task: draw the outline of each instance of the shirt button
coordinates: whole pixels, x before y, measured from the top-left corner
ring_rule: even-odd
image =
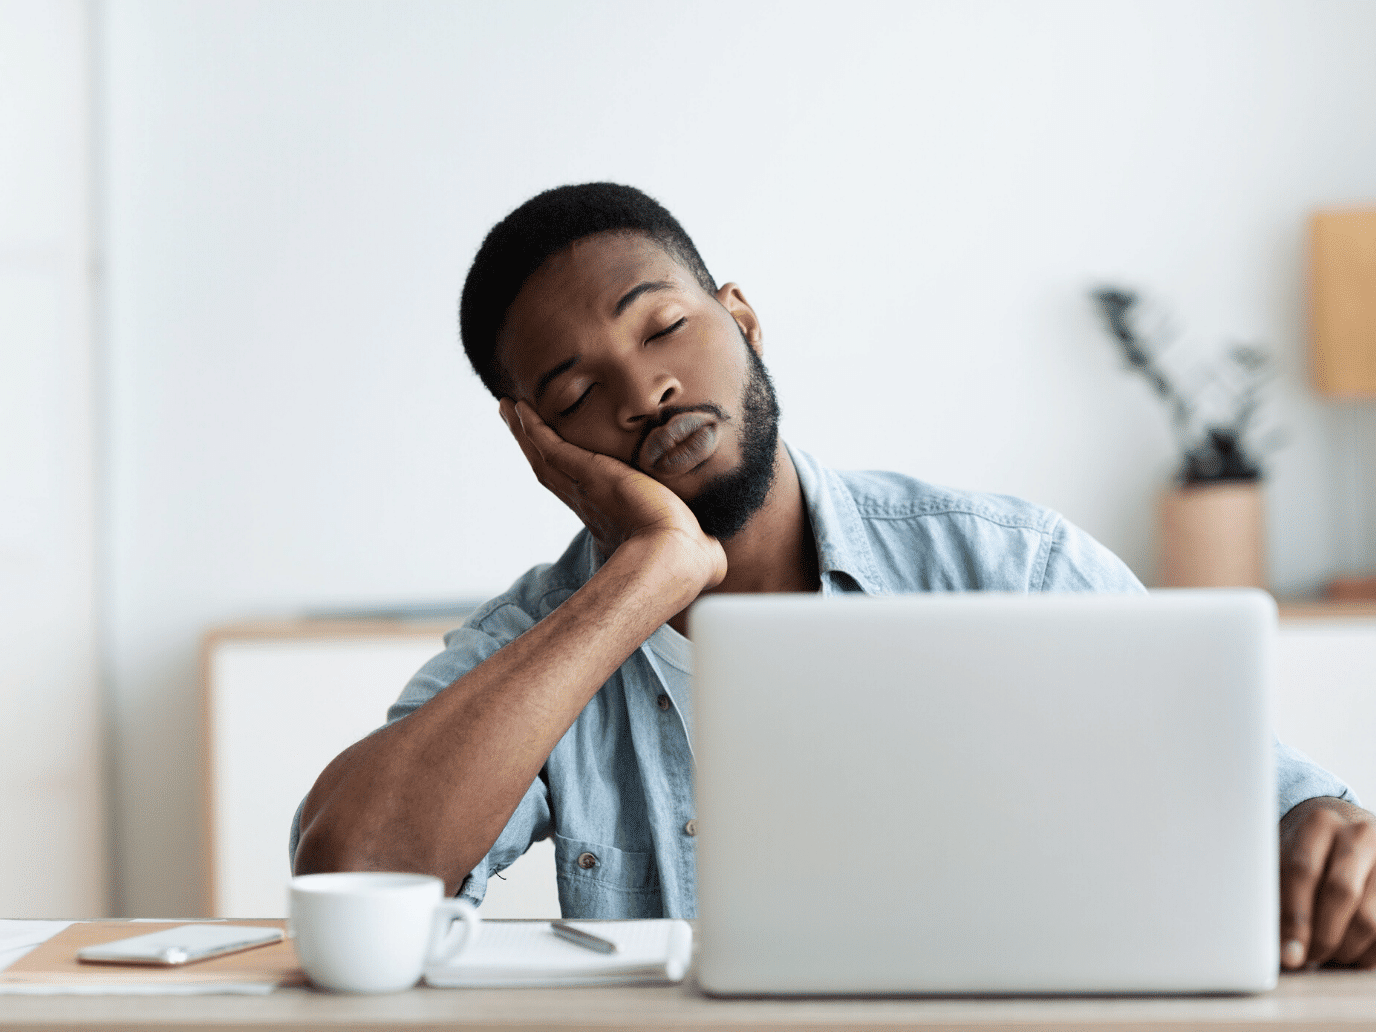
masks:
[[[580,868],[587,870],[597,866],[598,860],[596,856],[589,852],[583,852],[577,858],[576,862]]]
[[[660,711],[666,711],[670,709],[671,701],[667,694],[662,693],[658,695],[656,702]]]
[[[695,818],[692,818],[684,825],[684,832],[689,836],[695,836],[697,832],[697,822]]]

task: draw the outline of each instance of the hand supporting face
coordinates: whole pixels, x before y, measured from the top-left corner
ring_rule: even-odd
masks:
[[[1327,962],[1365,968],[1376,966],[1376,816],[1347,801],[1322,796],[1297,804],[1280,821],[1281,955],[1284,968],[1316,967]]]
[[[657,540],[667,552],[657,549],[654,553],[668,561],[687,562],[686,575],[700,577],[702,590],[715,586],[726,574],[726,556],[719,541],[704,534],[695,516],[672,490],[619,459],[585,450],[562,439],[527,403],[502,399],[498,409],[540,482],[566,504],[588,528],[605,557],[610,555],[632,538]]]

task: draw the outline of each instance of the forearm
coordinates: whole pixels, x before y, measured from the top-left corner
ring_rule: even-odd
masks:
[[[492,845],[553,748],[600,686],[657,627],[691,602],[708,580],[685,559],[671,536],[627,541],[586,584],[537,625],[463,676],[414,713],[359,742],[336,758],[319,777],[303,808],[296,871],[394,869],[435,873],[453,890]]]

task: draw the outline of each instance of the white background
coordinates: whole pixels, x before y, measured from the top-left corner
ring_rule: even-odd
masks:
[[[97,596],[98,403],[92,307],[90,76],[88,22],[80,4],[0,0],[0,917],[98,916],[109,906]]]
[[[467,265],[489,225],[536,190],[601,177],[640,185],[683,221],[717,279],[738,281],[762,318],[788,439],[836,466],[895,468],[944,484],[1013,493],[1060,509],[1153,579],[1153,502],[1176,462],[1164,412],[1143,383],[1129,376],[1095,321],[1085,290],[1109,278],[1149,291],[1185,333],[1174,360],[1189,367],[1241,339],[1272,347],[1281,370],[1267,397],[1267,420],[1288,432],[1268,477],[1271,581],[1281,594],[1306,594],[1338,570],[1340,418],[1306,383],[1303,257],[1304,219],[1314,207],[1376,202],[1376,5],[1358,0],[723,3],[117,2],[6,0],[21,29],[59,11],[56,45],[92,78],[99,318],[56,351],[4,324],[4,377],[19,372],[22,397],[57,378],[74,417],[30,426],[0,485],[24,491],[70,431],[84,443],[61,468],[72,495],[52,509],[64,519],[98,497],[96,518],[5,523],[6,548],[41,552],[60,534],[63,575],[92,577],[91,542],[100,543],[100,614],[111,731],[114,910],[145,915],[190,912],[201,892],[187,859],[200,849],[197,643],[205,628],[228,620],[322,608],[487,596],[562,548],[576,525],[532,480],[457,345],[455,303]],[[30,184],[55,207],[42,233],[62,236],[76,150]],[[1,662],[8,715],[24,669],[53,669],[54,644],[35,639]],[[34,118],[82,133],[85,97],[29,91]],[[0,217],[9,228],[30,196],[6,188]],[[58,679],[82,699],[90,673],[65,669]],[[34,715],[9,737],[57,734]],[[47,65],[25,56],[28,83],[49,83]],[[41,579],[5,559],[22,594]],[[379,686],[378,719],[399,685]]]

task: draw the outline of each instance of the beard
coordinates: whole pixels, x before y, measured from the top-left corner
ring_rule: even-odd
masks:
[[[750,374],[741,399],[741,460],[736,468],[709,481],[692,499],[684,501],[696,517],[704,533],[720,540],[727,540],[742,530],[764,503],[774,482],[780,411],[774,386],[760,357],[747,343],[746,348],[751,364]]]
[[[727,540],[742,530],[763,505],[774,482],[780,411],[774,387],[760,356],[752,349],[742,331],[741,338],[751,368],[739,404],[741,459],[735,468],[708,481],[692,499],[683,499],[704,533],[719,540]],[[644,473],[638,460],[648,436],[680,413],[706,411],[726,423],[731,418],[715,403],[665,408],[657,419],[643,426],[629,465]]]

